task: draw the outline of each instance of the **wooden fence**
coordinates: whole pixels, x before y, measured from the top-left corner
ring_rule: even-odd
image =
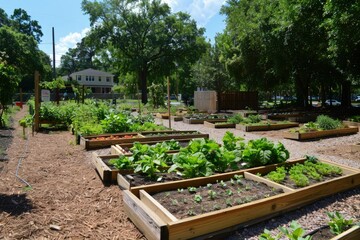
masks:
[[[218,99],[217,97],[218,103],[218,110],[232,110],[253,109],[258,109],[258,92],[227,92],[223,93],[218,93]]]

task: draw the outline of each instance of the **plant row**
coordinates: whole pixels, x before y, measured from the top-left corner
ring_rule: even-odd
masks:
[[[250,141],[245,144],[244,139],[237,137],[232,132],[226,132],[223,138],[223,144],[221,146],[213,140],[207,139],[194,139],[189,142],[188,146],[180,148],[176,148],[180,152],[173,154],[168,154],[167,150],[173,150],[157,144],[156,146],[143,145],[136,142],[131,150],[133,154],[132,156],[121,156],[117,159],[110,160],[111,164],[120,169],[134,169],[134,173],[139,173],[147,176],[153,179],[158,177],[157,173],[175,172],[185,178],[208,176],[216,173],[272,164],[285,162],[289,157],[289,153],[282,143],[274,143],[265,138]],[[173,141],[171,144],[178,146]]]

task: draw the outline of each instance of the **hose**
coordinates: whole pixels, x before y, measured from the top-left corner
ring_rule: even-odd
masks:
[[[22,182],[28,186],[26,187],[32,188],[32,186],[25,180],[19,176],[19,170],[23,160],[27,157],[28,146],[29,140],[28,141],[29,129],[27,132],[27,136],[25,136],[26,141],[25,144],[24,152],[23,152],[22,156],[19,157],[18,164],[16,170],[15,176]]]

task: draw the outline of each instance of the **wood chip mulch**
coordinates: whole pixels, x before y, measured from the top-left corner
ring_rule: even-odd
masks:
[[[7,151],[7,161],[3,162],[0,171],[0,239],[145,239],[129,219],[123,210],[122,191],[116,186],[104,186],[90,162],[90,153],[85,151],[80,146],[74,145],[74,137],[70,132],[58,131],[50,131],[37,133],[33,136],[29,133],[27,141],[22,136],[22,128],[18,126],[18,120],[27,113],[24,109],[16,114],[14,121],[14,128],[12,142]],[[17,168],[19,177],[30,184],[31,188],[15,176]]]

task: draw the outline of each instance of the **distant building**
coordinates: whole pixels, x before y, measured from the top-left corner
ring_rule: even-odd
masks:
[[[114,85],[114,75],[110,73],[105,72],[96,70],[90,68],[81,71],[70,74],[70,77],[72,80],[76,80],[79,84],[91,88],[93,94],[94,93],[98,93],[102,94],[106,93],[110,93],[112,88]]]

